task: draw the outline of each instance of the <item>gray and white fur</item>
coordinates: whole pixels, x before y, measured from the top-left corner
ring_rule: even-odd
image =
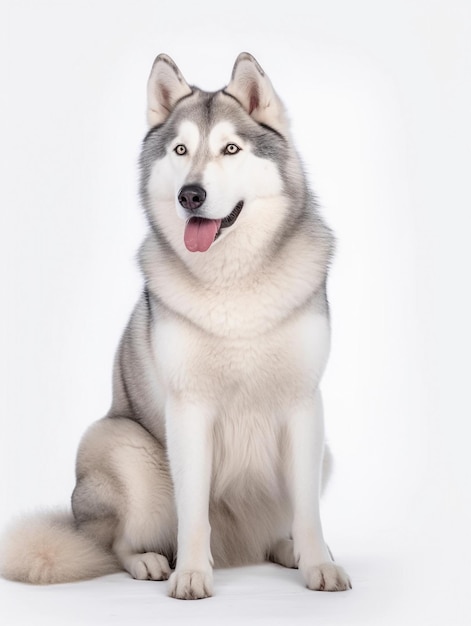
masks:
[[[142,144],[140,192],[150,229],[139,253],[145,286],[118,347],[114,366],[112,407],[106,417],[90,426],[79,446],[71,514],[42,514],[12,526],[3,540],[1,572],[7,578],[34,583],[54,583],[83,579],[125,569],[136,579],[169,580],[169,595],[184,599],[203,598],[213,594],[213,567],[254,563],[269,559],[288,567],[299,567],[308,589],[332,591],[350,589],[349,577],[334,561],[323,537],[319,511],[322,467],[330,460],[325,447],[322,404],[319,385],[329,352],[330,330],[325,281],[333,249],[333,235],[321,219],[290,136],[285,109],[264,72],[252,56],[244,52],[237,58],[229,85],[213,94],[188,85],[171,58],[161,54],[155,60],[148,83],[148,133]]]

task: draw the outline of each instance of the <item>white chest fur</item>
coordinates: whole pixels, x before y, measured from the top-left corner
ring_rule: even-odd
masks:
[[[226,493],[230,490],[240,492],[247,490],[247,481],[259,481],[275,493],[279,485],[278,480],[286,421],[298,404],[312,398],[324,368],[329,349],[329,327],[327,319],[323,315],[306,310],[281,324],[276,329],[252,339],[223,339],[211,335],[176,316],[162,317],[156,323],[154,329],[154,351],[163,393],[210,408],[214,416],[213,441],[213,488],[216,494]]]
[[[270,406],[274,404],[280,407],[297,395],[315,389],[322,373],[328,356],[330,335],[328,319],[323,315],[306,309],[280,324],[276,328],[256,337],[242,338],[223,338],[212,335],[177,316],[169,315],[158,319],[153,330],[155,358],[164,388],[168,391],[196,398],[200,396],[219,405],[223,398],[231,397],[235,399],[244,397],[253,405]]]

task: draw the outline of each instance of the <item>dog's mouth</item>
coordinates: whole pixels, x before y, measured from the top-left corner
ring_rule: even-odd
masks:
[[[230,227],[234,224],[241,212],[244,204],[241,200],[234,208],[229,215],[221,220],[220,229]],[[218,236],[220,231],[219,229]]]
[[[212,244],[219,236],[222,229],[230,227],[235,223],[241,212],[244,204],[243,201],[239,201],[229,215],[222,219],[208,219],[200,217],[193,217],[188,220],[185,227],[184,236],[184,242],[187,249],[191,252],[206,252]]]

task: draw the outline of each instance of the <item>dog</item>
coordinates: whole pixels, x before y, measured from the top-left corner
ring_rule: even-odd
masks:
[[[213,594],[213,568],[269,561],[300,571],[309,590],[341,591],[352,587],[347,573],[335,563],[323,537],[319,509],[321,486],[330,458],[324,440],[323,411],[319,385],[329,352],[330,330],[326,282],[334,245],[333,235],[322,219],[291,138],[286,111],[266,74],[250,53],[239,54],[227,87],[211,93],[189,85],[171,58],[163,53],[156,58],[148,82],[148,132],[142,143],[140,194],[150,229],[138,255],[145,285],[119,346],[114,364],[112,405],[108,415],[88,428],[79,447],[71,512],[44,513],[16,524],[5,536],[1,572],[6,578],[40,584],[72,581],[127,570],[135,579],[168,580],[170,597],[199,600]]]

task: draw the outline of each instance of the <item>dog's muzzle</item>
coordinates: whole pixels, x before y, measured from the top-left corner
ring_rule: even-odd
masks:
[[[193,212],[197,210],[201,207],[204,202],[206,198],[206,193],[204,189],[200,186],[195,184],[183,186],[179,192],[178,196],[178,200],[180,204],[184,209],[188,211]]]

